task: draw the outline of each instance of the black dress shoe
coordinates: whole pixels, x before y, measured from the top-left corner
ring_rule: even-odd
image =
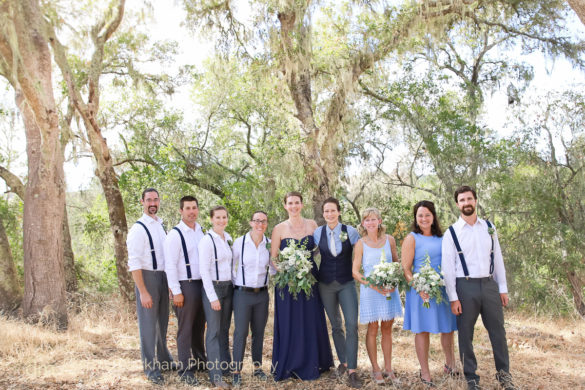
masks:
[[[468,390],[481,390],[481,389],[479,385],[479,380],[467,380],[467,386]]]
[[[504,390],[517,390],[517,388],[513,383],[511,375],[507,372],[503,371],[501,371],[496,374],[496,378]]]
[[[344,364],[340,363],[336,369],[332,370],[330,376],[332,379],[341,378],[346,373],[348,369],[347,368]]]
[[[357,373],[358,372],[353,371],[355,372],[350,373],[348,377],[348,383],[349,387],[357,389],[361,388],[363,384],[362,380],[359,377]]]
[[[152,383],[158,385],[163,385],[164,383],[164,377],[159,373],[155,373],[157,374],[152,374],[147,376],[147,379]]]
[[[268,376],[264,373],[262,369],[256,369],[255,371],[254,369],[253,375],[254,377],[259,379],[265,381],[268,379]]]

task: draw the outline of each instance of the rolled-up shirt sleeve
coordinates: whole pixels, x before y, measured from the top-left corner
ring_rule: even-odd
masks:
[[[182,247],[180,243],[180,238],[177,232],[173,228],[169,233],[166,238],[164,246],[165,260],[165,271],[169,287],[174,295],[182,294],[178,277],[177,266],[181,258]]]
[[[213,245],[209,236],[210,235],[205,235],[201,240],[198,247],[199,263],[201,278],[205,292],[209,301],[212,302],[218,300],[213,284],[212,280],[211,271],[211,266],[215,259]]]
[[[141,269],[143,268],[141,259],[146,255],[145,251],[149,246],[148,239],[146,233],[142,227],[137,224],[133,225],[128,234],[126,244],[127,242],[128,256],[128,268],[130,272]],[[142,228],[142,232],[138,230]]]
[[[459,300],[456,290],[456,271],[457,251],[452,238],[451,233],[447,230],[443,236],[442,245],[442,251],[441,270],[442,270],[445,283],[446,291],[451,302]]]
[[[498,236],[496,231],[493,235],[494,243],[494,272],[493,276],[498,285],[500,293],[508,293],[506,277],[506,272]]]

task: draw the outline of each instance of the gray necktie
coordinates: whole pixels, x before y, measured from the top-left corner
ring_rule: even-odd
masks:
[[[335,244],[334,233],[332,230],[330,233],[330,238],[329,247],[331,252],[333,256],[337,256],[336,246]]]

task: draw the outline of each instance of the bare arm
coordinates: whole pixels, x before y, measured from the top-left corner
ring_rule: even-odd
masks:
[[[352,275],[355,280],[362,284],[368,285],[360,271],[362,266],[363,246],[362,240],[361,239],[357,241],[354,247],[353,252]]]
[[[401,262],[405,277],[409,283],[412,279],[412,267],[414,258],[415,246],[415,238],[410,234],[403,240],[401,255],[402,255]]]
[[[276,265],[273,260],[277,258],[280,250],[279,247],[282,235],[282,226],[283,225],[279,224],[274,227],[271,237],[270,256],[270,263],[272,267],[278,271],[278,267]]]

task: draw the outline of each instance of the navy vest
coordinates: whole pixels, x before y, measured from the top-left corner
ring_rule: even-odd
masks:
[[[319,248],[321,256],[321,261],[318,274],[318,281],[325,283],[330,283],[334,281],[344,284],[352,280],[353,280],[352,271],[352,258],[353,248],[348,237],[342,244],[342,248],[341,253],[334,257],[329,248],[329,237],[327,233],[327,226],[325,225],[322,229],[319,244]],[[342,224],[341,225],[341,231],[347,233],[347,226]]]

